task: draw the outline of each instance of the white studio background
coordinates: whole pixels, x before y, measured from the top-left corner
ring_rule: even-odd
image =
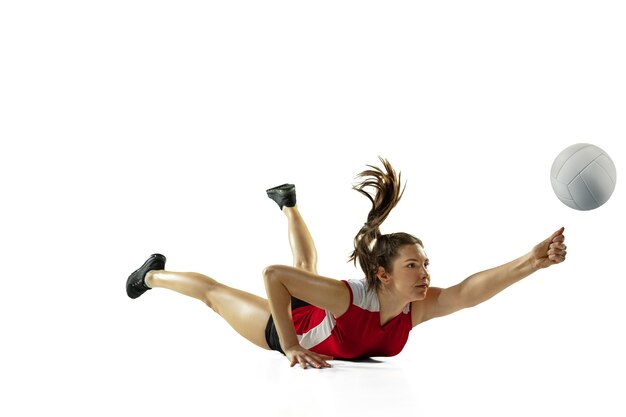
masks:
[[[562,415],[575,414],[624,415],[623,297],[624,155],[626,96],[626,9],[618,1],[256,2],[128,1],[4,1],[0,6],[0,259],[3,268],[0,294],[2,415],[22,416],[63,412],[67,415],[213,415],[223,409],[260,415],[379,415],[383,411],[429,416]],[[321,274],[344,279],[362,277],[346,260],[353,240],[370,207],[366,199],[350,189],[355,175],[379,157],[387,157],[407,181],[405,196],[383,226],[383,232],[407,231],[424,239],[434,286],[450,286],[473,273],[517,258],[561,226],[566,226],[568,261],[532,276],[480,306],[415,328],[403,353],[374,364],[339,362],[326,371],[291,369],[279,353],[261,351],[242,339],[202,303],[156,289],[135,301],[125,297],[125,278],[153,252],[165,253],[170,269],[202,272],[235,287],[264,296],[261,272],[267,264],[291,262],[284,217],[265,195],[265,189],[284,182],[296,183],[300,208],[316,240]],[[575,212],[559,202],[550,188],[549,169],[556,154],[577,141],[594,143],[607,151],[617,165],[618,183],[610,202],[591,212]]]

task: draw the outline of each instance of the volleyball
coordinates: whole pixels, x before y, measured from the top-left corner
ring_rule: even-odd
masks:
[[[614,190],[616,182],[616,168],[609,155],[596,145],[585,143],[580,143],[569,146],[557,156],[552,165],[551,172],[551,181],[554,192],[561,202],[574,209],[586,211],[596,209],[608,201]]]

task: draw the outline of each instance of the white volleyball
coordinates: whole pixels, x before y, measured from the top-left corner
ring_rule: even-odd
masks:
[[[609,155],[596,145],[585,143],[579,143],[570,146],[565,149],[557,156],[552,165],[551,172],[551,179],[552,187],[557,197],[566,205],[577,210],[592,210],[599,207],[609,200],[615,188],[616,182],[616,168]]]

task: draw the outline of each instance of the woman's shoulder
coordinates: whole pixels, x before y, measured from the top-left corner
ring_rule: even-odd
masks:
[[[371,290],[365,278],[361,279],[354,279],[344,280],[351,292],[351,304],[355,305],[369,311],[379,311],[379,300],[376,291]]]
[[[354,296],[359,295],[359,296],[366,292],[368,287],[367,282],[365,278],[361,279],[351,279],[343,280],[343,281],[348,287]]]

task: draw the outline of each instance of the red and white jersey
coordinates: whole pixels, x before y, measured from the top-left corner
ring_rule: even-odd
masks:
[[[381,356],[393,356],[398,354],[407,342],[409,333],[412,328],[412,322],[409,303],[402,312],[383,326],[380,323],[380,305],[378,297],[375,291],[368,291],[366,279],[361,280],[343,280],[350,292],[350,306],[344,314],[337,318],[331,313],[312,305],[304,306],[293,310],[292,315],[296,332],[301,346],[314,352],[332,356],[336,359]]]

